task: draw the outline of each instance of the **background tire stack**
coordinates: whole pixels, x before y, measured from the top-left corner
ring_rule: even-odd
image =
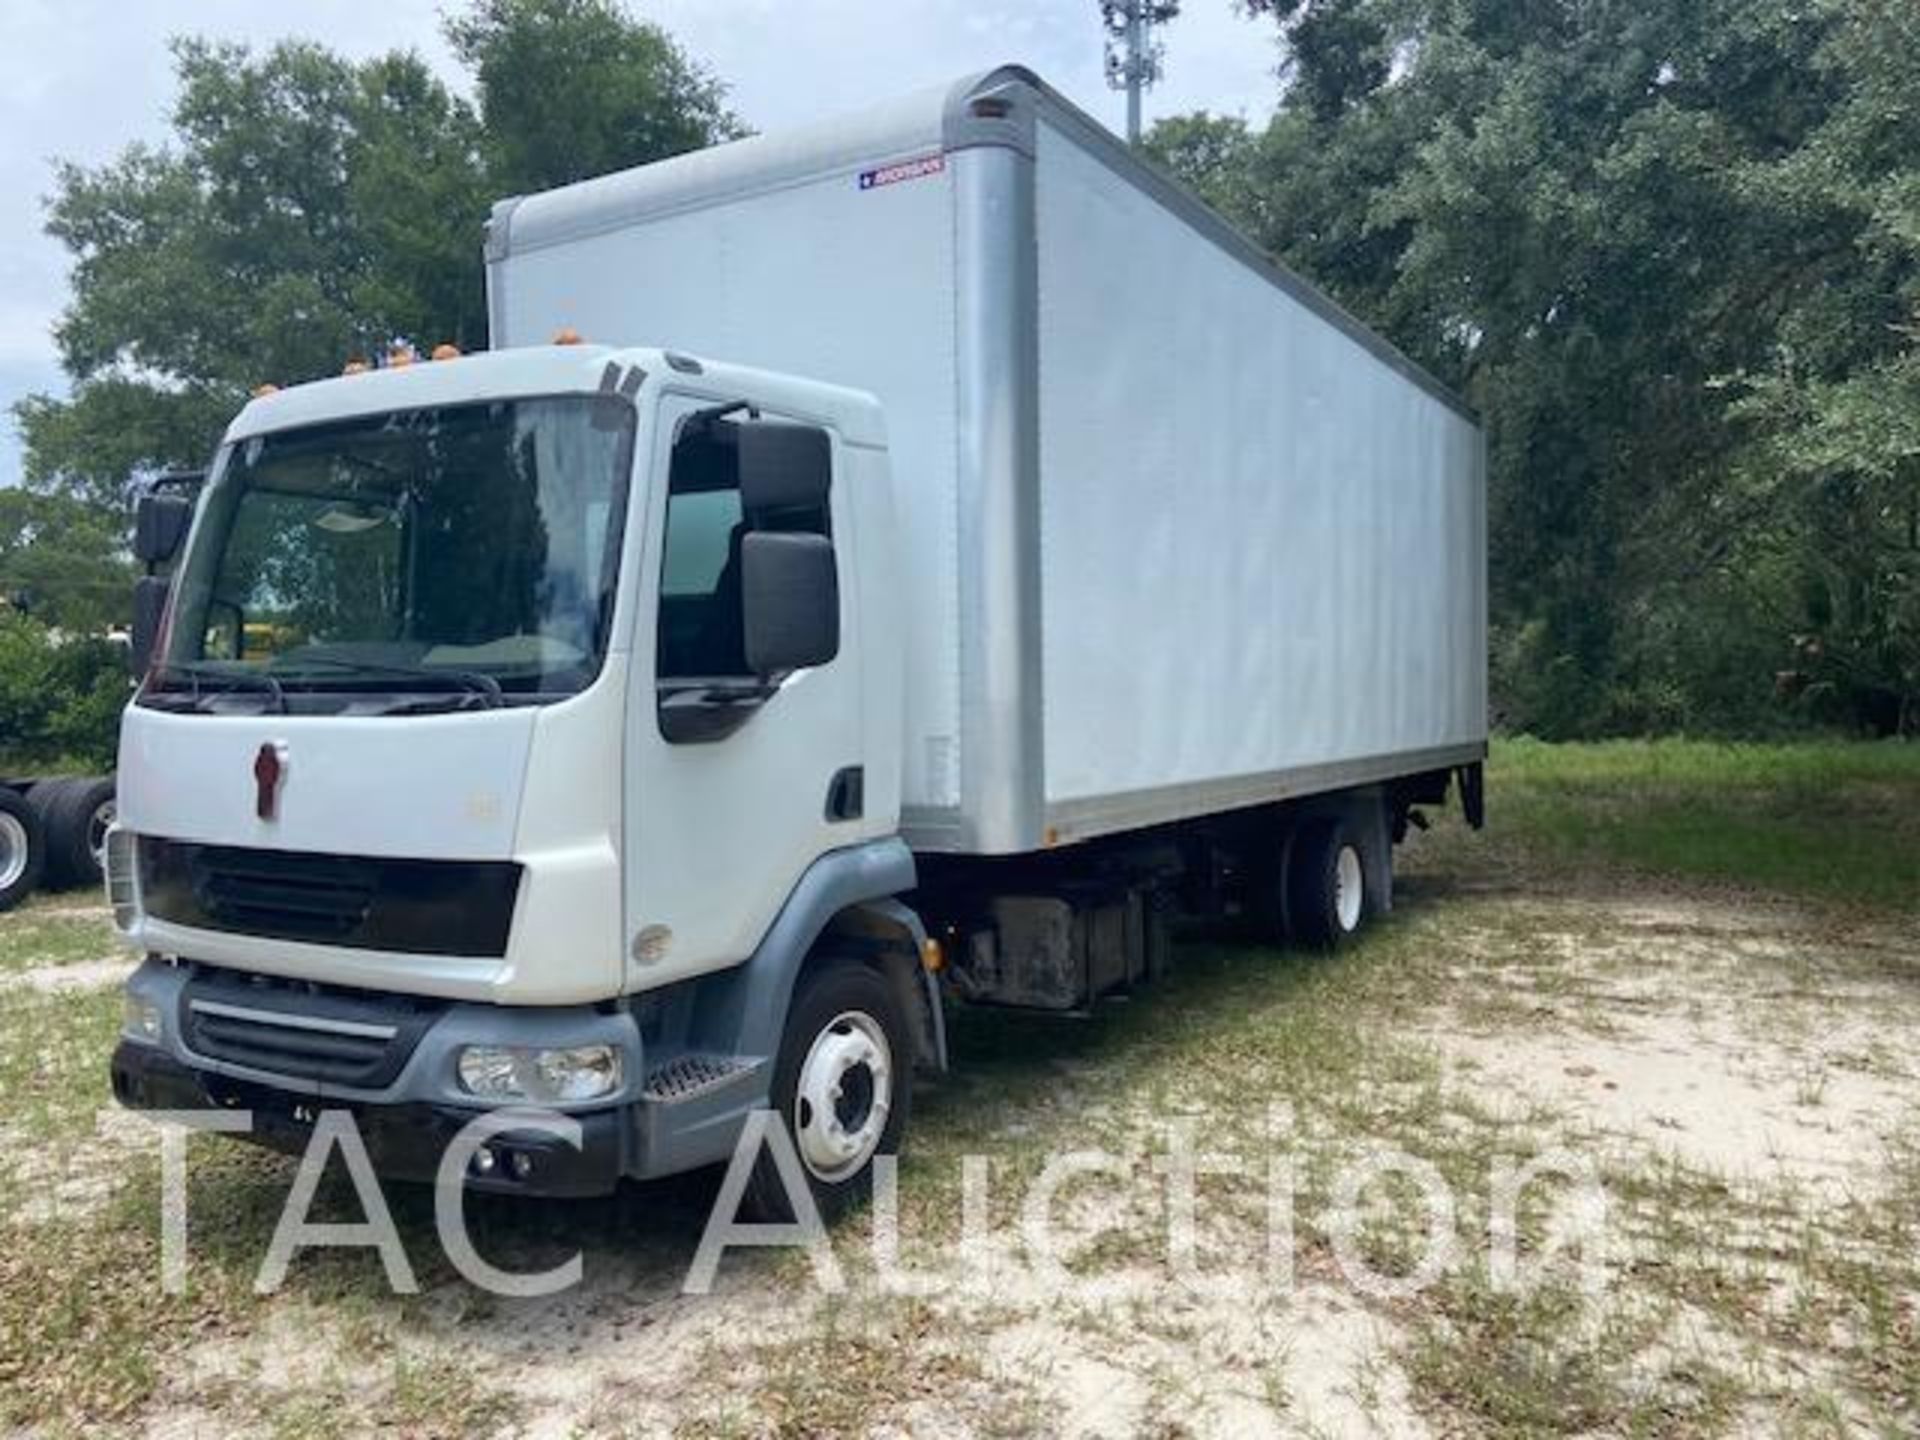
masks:
[[[35,783],[28,795],[29,802],[39,812],[45,834],[46,863],[43,881],[50,888],[98,887],[103,881],[98,848],[113,814],[115,787],[111,777],[57,777]]]
[[[80,776],[0,784],[0,851],[0,912],[11,908],[40,886],[55,889],[98,888],[102,882],[100,845],[114,812],[115,790],[113,778]],[[24,866],[11,860],[23,841],[27,852]]]

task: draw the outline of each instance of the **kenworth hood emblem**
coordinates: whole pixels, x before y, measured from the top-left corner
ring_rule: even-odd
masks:
[[[256,784],[256,815],[263,820],[273,820],[276,816],[278,792],[286,770],[287,748],[284,743],[266,742],[261,745],[253,762],[253,774]]]

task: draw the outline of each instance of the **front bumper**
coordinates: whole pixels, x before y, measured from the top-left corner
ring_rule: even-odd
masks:
[[[304,1151],[321,1111],[351,1112],[376,1172],[395,1179],[432,1182],[448,1146],[466,1125],[498,1108],[467,1093],[458,1082],[458,1053],[468,1045],[564,1046],[607,1043],[622,1055],[620,1088],[594,1100],[550,1107],[522,1104],[580,1125],[580,1147],[542,1131],[511,1132],[485,1141],[500,1161],[488,1172],[469,1165],[465,1183],[477,1189],[526,1195],[580,1197],[609,1194],[622,1178],[647,1179],[727,1160],[748,1113],[766,1103],[770,1065],[765,1057],[702,1057],[717,1079],[695,1087],[673,1082],[688,1058],[684,1049],[655,1043],[649,1056],[634,1014],[625,1008],[501,1006],[453,1002],[421,1010],[411,997],[288,993],[266,978],[219,971],[211,990],[203,968],[148,958],[126,982],[127,994],[160,1014],[158,1038],[122,1037],[110,1062],[114,1096],[131,1110],[248,1110],[253,1141],[286,1151]],[[268,1058],[273,1052],[256,1039],[222,1053],[198,1050],[211,1033],[193,1028],[195,1005],[229,1023],[238,1017],[277,1016],[293,1028],[275,1037],[283,1043],[324,1023],[331,1049],[348,1042],[346,1032],[396,1031],[406,1038],[388,1066],[374,1055],[357,1086],[246,1064],[248,1053]]]
[[[305,1096],[256,1082],[242,1081],[187,1066],[155,1046],[122,1039],[111,1058],[112,1091],[123,1106],[140,1110],[245,1110],[251,1115],[251,1128],[241,1137],[286,1153],[301,1154],[310,1142],[316,1117],[325,1109],[350,1112],[376,1172],[385,1178],[430,1183],[436,1179],[443,1154],[462,1129],[484,1111],[423,1102],[368,1104]],[[578,1150],[546,1132],[507,1132],[486,1141],[499,1160],[491,1173],[480,1174],[470,1165],[462,1177],[469,1188],[503,1193],[578,1198],[611,1194],[630,1166],[632,1118],[626,1108],[568,1115],[582,1130]],[[525,1156],[525,1174],[517,1173],[513,1158]]]

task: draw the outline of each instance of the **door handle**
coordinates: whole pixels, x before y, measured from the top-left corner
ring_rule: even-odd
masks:
[[[862,765],[843,767],[833,776],[828,788],[824,816],[830,823],[862,819],[864,807],[864,773]]]

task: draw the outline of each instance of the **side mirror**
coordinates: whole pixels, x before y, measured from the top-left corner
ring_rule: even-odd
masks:
[[[151,668],[159,637],[170,588],[168,580],[158,576],[143,576],[134,583],[133,609],[128,658],[129,668],[135,680],[143,680]]]
[[[149,566],[164,565],[176,556],[190,525],[194,508],[192,501],[178,495],[159,493],[141,495],[136,504],[133,548],[136,559]]]
[[[773,512],[823,511],[827,505],[831,476],[831,450],[827,432],[817,427],[778,421],[756,421],[737,426],[738,477],[743,511],[751,517],[763,517]]]
[[[832,661],[839,649],[839,602],[836,565],[832,544],[824,535],[801,532],[751,532],[741,539],[741,561],[745,660],[750,671],[763,678]]]

